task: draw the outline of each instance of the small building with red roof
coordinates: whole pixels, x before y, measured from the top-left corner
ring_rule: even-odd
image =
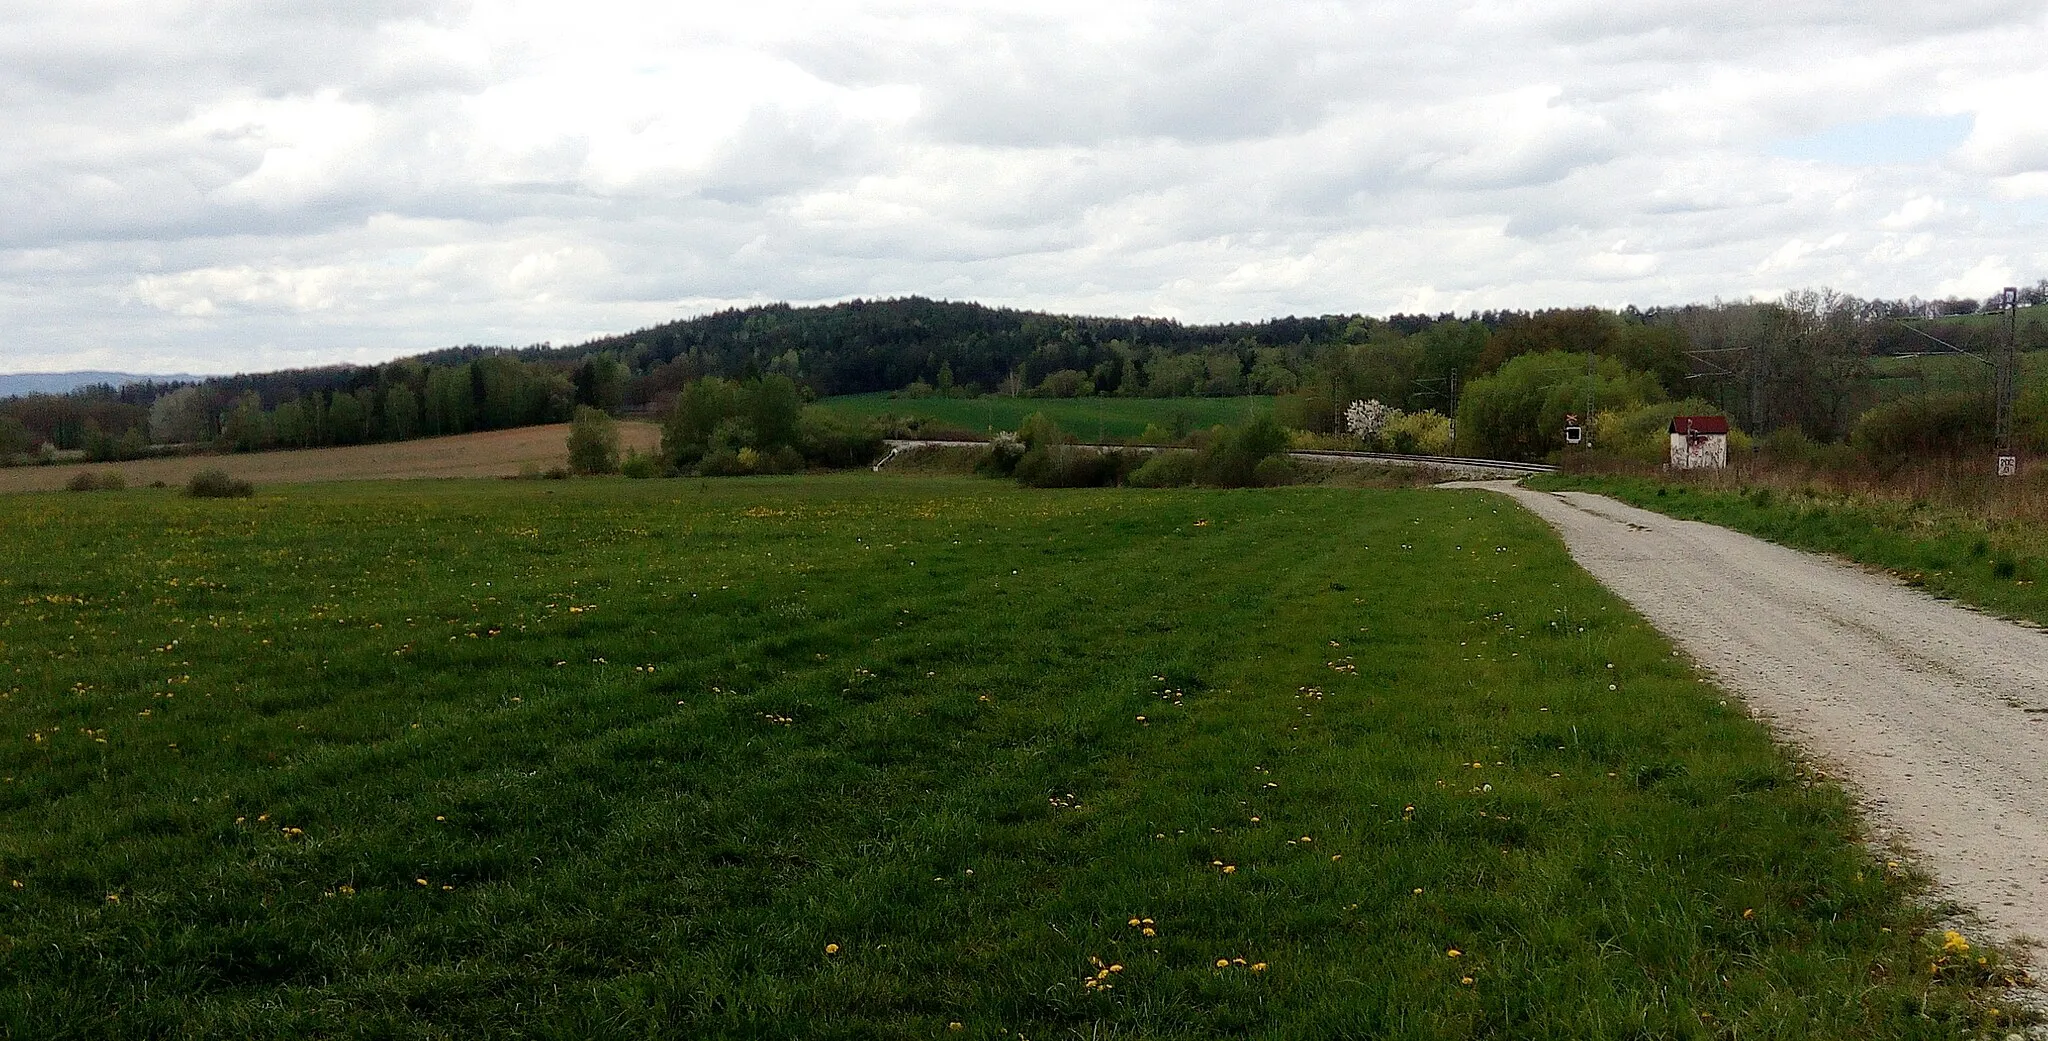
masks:
[[[1670,423],[1670,466],[1675,469],[1719,468],[1727,466],[1729,422],[1725,416],[1677,416]]]

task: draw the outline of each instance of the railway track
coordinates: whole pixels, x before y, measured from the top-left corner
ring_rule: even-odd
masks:
[[[1463,476],[1520,477],[1555,472],[1555,467],[1542,464],[1460,457],[1344,451],[1289,451],[1290,457],[1310,461],[1346,463],[1369,463],[1442,469]],[[923,447],[969,448],[979,446],[983,442],[934,440],[892,440],[886,441],[890,451],[872,467],[878,471],[898,454],[906,450]],[[1085,444],[1076,446],[1101,450],[1120,450],[1150,452],[1162,450],[1160,446],[1142,446]]]

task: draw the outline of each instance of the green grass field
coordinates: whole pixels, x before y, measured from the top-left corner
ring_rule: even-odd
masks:
[[[1113,440],[1135,438],[1150,424],[1170,431],[1179,415],[1189,429],[1241,424],[1252,415],[1273,408],[1271,397],[1203,398],[1014,398],[993,396],[969,399],[945,398],[893,398],[884,393],[830,397],[819,403],[845,415],[909,417],[977,433],[1017,429],[1032,412],[1043,412],[1069,432],[1085,440]]]
[[[1861,846],[1847,799],[1790,758],[1569,559],[1545,526],[1498,497],[1449,491],[1031,492],[1003,483],[862,475],[832,478],[327,485],[263,490],[252,500],[198,501],[159,491],[8,496],[0,510],[0,1037],[1372,1037],[1376,1038],[1935,1037],[2004,1032],[1996,966],[1941,948],[1913,881]]]
[[[1871,359],[1871,382],[1880,400],[1915,394],[1964,391],[1991,393],[1993,385],[1992,369],[1983,362],[1962,355],[1925,355],[1917,357],[1875,357]],[[2048,352],[2023,352],[2019,357],[2020,386],[2022,390],[2048,383]]]

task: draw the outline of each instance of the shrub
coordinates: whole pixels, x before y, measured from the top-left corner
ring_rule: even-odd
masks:
[[[1448,450],[1451,426],[1449,417],[1430,410],[1414,412],[1393,412],[1387,419],[1381,432],[1382,436],[1395,452],[1438,455]]]
[[[753,473],[752,469],[743,464],[741,454],[728,448],[722,446],[714,448],[703,456],[698,463],[698,472],[705,476],[738,476]]]
[[[1033,412],[1020,426],[1016,436],[1028,448],[1037,448],[1045,446],[1071,443],[1074,439],[1060,428],[1056,422],[1041,412]]]
[[[1253,473],[1255,484],[1260,487],[1277,487],[1294,483],[1296,474],[1293,460],[1285,455],[1273,455],[1262,459],[1255,465]]]
[[[797,447],[803,459],[814,465],[836,468],[848,468],[870,465],[883,453],[884,437],[876,424],[850,418],[843,418],[821,408],[804,408],[799,420]]]
[[[80,471],[72,476],[66,483],[65,488],[70,491],[77,492],[86,492],[98,490],[99,486],[98,476],[90,471]]]
[[[1023,441],[1016,435],[1006,431],[996,434],[989,443],[986,455],[976,466],[977,472],[987,476],[1007,477],[1013,474],[1027,450]]]
[[[1197,460],[1194,453],[1183,451],[1163,451],[1150,454],[1150,458],[1130,473],[1128,483],[1135,487],[1152,488],[1185,487],[1194,484],[1197,476]]]
[[[1118,485],[1131,470],[1130,453],[1102,451],[1070,445],[1054,444],[1030,449],[1016,464],[1015,475],[1020,483],[1028,487],[1045,488],[1102,487]]]
[[[1287,433],[1272,415],[1261,414],[1242,427],[1231,429],[1220,429],[1199,454],[1198,467],[1200,482],[1221,487],[1249,487],[1258,484],[1257,468],[1260,462],[1285,450],[1288,443]]]
[[[1988,446],[1995,426],[1995,404],[1988,393],[1948,392],[1898,398],[1870,409],[1860,417],[1851,431],[1850,442],[1868,459],[1916,455],[1959,454]]]
[[[628,478],[637,479],[653,478],[659,474],[659,464],[654,456],[641,454],[637,451],[631,451],[621,463],[620,472]]]
[[[598,409],[586,405],[577,407],[568,436],[567,444],[570,468],[576,473],[590,475],[616,473],[620,465],[620,439],[616,423],[611,416]]]
[[[253,495],[253,485],[247,481],[234,478],[221,469],[209,469],[194,473],[187,483],[187,494],[192,497],[219,498],[248,497]]]

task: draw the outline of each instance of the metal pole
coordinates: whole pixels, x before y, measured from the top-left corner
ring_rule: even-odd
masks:
[[[2006,320],[2005,337],[1995,370],[1996,392],[1996,430],[1997,472],[1999,476],[2014,476],[2017,472],[2017,459],[2013,439],[2013,416],[2018,369],[2016,322],[2018,303],[2017,287],[2005,287],[2001,305]]]
[[[1591,448],[1590,432],[1593,425],[1595,410],[1595,388],[1596,380],[1594,348],[1588,345],[1588,367],[1587,404],[1582,437],[1582,447]]]
[[[1449,456],[1457,457],[1457,429],[1458,395],[1459,386],[1457,369],[1453,368],[1447,377],[1449,389],[1450,408],[1449,425]]]

